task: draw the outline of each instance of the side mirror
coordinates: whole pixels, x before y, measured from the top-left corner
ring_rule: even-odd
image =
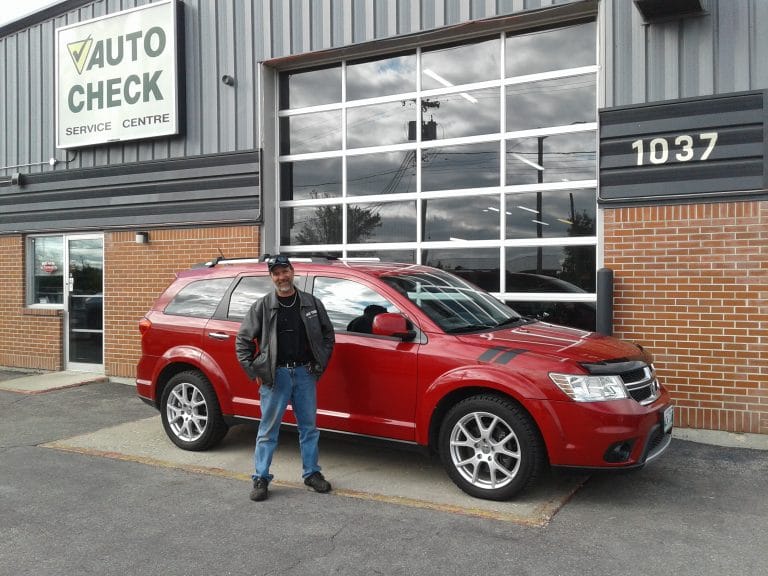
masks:
[[[399,338],[404,341],[413,341],[416,337],[416,331],[408,328],[408,322],[404,316],[398,313],[381,313],[374,317],[373,321],[372,332],[375,335],[394,337]]]

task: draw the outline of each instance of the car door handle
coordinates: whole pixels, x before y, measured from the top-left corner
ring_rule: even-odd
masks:
[[[207,335],[212,338],[220,340],[224,340],[229,339],[230,335],[225,333],[217,332],[211,332]]]

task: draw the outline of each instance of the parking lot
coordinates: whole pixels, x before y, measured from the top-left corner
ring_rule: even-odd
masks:
[[[336,489],[330,496],[311,493],[300,484],[294,434],[284,433],[275,464],[276,482],[269,501],[257,504],[247,500],[254,429],[244,425],[233,430],[219,449],[205,454],[179,451],[165,438],[156,412],[138,400],[132,386],[102,380],[44,390],[22,390],[11,385],[24,375],[3,373],[5,389],[0,391],[0,517],[0,573],[15,574],[416,574],[475,574],[504,571],[520,574],[766,574],[768,451],[675,440],[667,453],[646,469],[635,473],[583,476],[552,474],[537,489],[510,503],[489,503],[467,497],[445,478],[439,464],[420,454],[335,439],[321,439],[321,465]]]

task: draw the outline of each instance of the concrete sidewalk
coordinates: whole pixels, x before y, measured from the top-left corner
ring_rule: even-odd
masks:
[[[571,475],[546,475],[541,482],[510,502],[497,502],[473,498],[460,491],[449,479],[438,461],[420,453],[334,437],[323,436],[320,443],[321,461],[325,473],[334,486],[334,495],[482,517],[534,526],[544,526],[581,486],[587,477]],[[190,452],[179,449],[166,436],[159,416],[145,419],[42,445],[47,448],[124,460],[243,480],[250,483],[256,426],[242,425],[232,428],[222,443],[215,448],[204,452]],[[291,490],[306,490],[301,480],[301,459],[295,429],[283,430],[271,469],[276,479],[271,483],[270,498],[280,498],[281,494]],[[248,488],[244,485],[244,498]]]
[[[37,394],[89,384],[109,381],[108,377],[102,374],[96,373],[68,371],[54,372],[40,372],[18,371],[3,368],[0,372],[0,390],[25,394]]]
[[[460,491],[449,479],[438,461],[420,453],[367,442],[323,435],[321,442],[321,462],[337,496],[390,503],[481,517],[533,526],[544,526],[582,485],[586,477],[571,475],[546,475],[541,482],[511,502],[495,502],[473,498]],[[102,429],[90,433],[46,443],[42,447],[145,464],[243,480],[246,495],[250,481],[256,425],[235,426],[218,447],[205,452],[190,452],[179,449],[166,437],[159,415]],[[128,379],[111,379],[101,374],[78,372],[30,373],[0,369],[0,390],[22,394],[42,394],[84,385],[111,381],[132,384]],[[271,487],[271,498],[280,498],[281,493],[293,490],[306,490],[300,478],[301,462],[296,431],[289,428],[281,433],[281,441],[273,461],[272,471],[276,478]]]

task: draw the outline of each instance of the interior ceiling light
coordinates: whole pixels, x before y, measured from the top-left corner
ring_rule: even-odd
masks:
[[[454,85],[449,81],[444,78],[430,69],[424,69],[423,72],[426,75],[432,78],[446,87],[453,87]],[[477,99],[464,92],[460,93],[460,95],[471,103],[475,104],[479,103]]]
[[[539,214],[539,211],[534,209],[523,206],[518,205],[517,208],[530,212],[537,214]]]
[[[532,219],[531,221],[537,224],[546,225],[544,226],[549,226],[549,224],[545,222],[538,220]]]
[[[573,222],[567,219],[560,218],[556,219],[561,222],[569,225],[573,225]]]
[[[522,162],[531,166],[540,171],[545,171],[544,167],[532,161],[527,159],[520,155],[516,153],[511,153],[511,157],[512,156]]]

